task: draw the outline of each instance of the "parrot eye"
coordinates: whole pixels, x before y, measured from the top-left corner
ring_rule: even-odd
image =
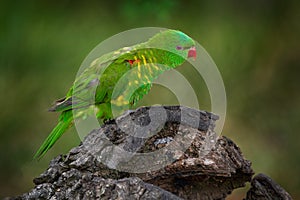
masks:
[[[181,46],[177,46],[176,49],[178,50],[182,50],[184,48]]]

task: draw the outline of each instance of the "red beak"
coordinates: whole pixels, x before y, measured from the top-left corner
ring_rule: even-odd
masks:
[[[194,58],[195,61],[197,55],[196,48],[195,47],[191,47],[188,52],[188,58],[192,58],[190,57]]]

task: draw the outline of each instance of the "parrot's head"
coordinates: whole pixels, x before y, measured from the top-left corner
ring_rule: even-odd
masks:
[[[170,30],[170,29],[161,32],[152,37],[148,42],[148,45],[152,48],[156,48],[161,49],[169,53],[170,54],[166,53],[164,57],[166,65],[167,64],[173,65],[178,65],[183,63],[185,59],[191,58],[196,59],[196,51],[195,44],[194,40],[187,35],[180,31],[176,30]]]

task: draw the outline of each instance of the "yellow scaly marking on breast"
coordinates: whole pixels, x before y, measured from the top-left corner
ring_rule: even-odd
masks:
[[[149,58],[150,64],[149,63],[148,68],[150,76],[153,74],[152,68],[153,62],[152,63],[152,58]]]
[[[152,64],[152,58],[150,56],[148,59],[150,64],[151,62]]]
[[[146,59],[144,55],[141,55],[143,60],[144,65],[146,65],[147,64]]]
[[[159,67],[157,65],[153,65],[153,69],[154,68],[157,70],[159,70]]]
[[[143,60],[144,68],[147,68],[147,64],[148,64],[144,55],[141,55],[141,56]],[[143,74],[143,75],[149,82],[149,79],[147,75],[148,74]],[[140,70],[139,72],[139,76],[141,74]],[[138,77],[141,78],[141,76]]]
[[[151,63],[153,64],[153,68],[156,68],[154,69],[159,70],[159,67],[154,63],[157,63],[157,61],[156,57],[153,56],[151,59]],[[152,72],[152,71],[151,70],[151,72]]]
[[[153,63],[156,63],[157,61],[156,57],[153,57]]]
[[[138,72],[137,70],[138,77],[140,80],[142,75],[141,72],[141,66],[140,62],[137,63],[138,67],[137,65]]]
[[[124,99],[124,95],[120,95],[116,100],[111,100],[111,103],[117,106],[121,106],[126,105],[129,103]]]
[[[137,61],[139,60],[137,56],[134,56],[134,60],[138,62],[136,62],[137,64],[137,73],[139,80],[141,77],[141,67],[140,62]]]

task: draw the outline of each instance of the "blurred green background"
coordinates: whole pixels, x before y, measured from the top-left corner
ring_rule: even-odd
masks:
[[[177,0],[147,1],[117,1],[113,2],[57,0],[47,1],[0,1],[0,156],[0,197],[17,195],[27,191],[33,187],[32,179],[45,170],[51,158],[61,153],[66,153],[72,147],[78,145],[80,141],[74,129],[65,134],[40,162],[31,161],[34,153],[56,123],[58,114],[48,113],[47,109],[54,100],[63,96],[71,85],[78,69],[85,56],[99,43],[110,36],[125,30],[138,27],[151,26],[166,27],[181,30],[197,40],[209,53],[216,63],[223,77],[227,93],[228,103],[227,117],[223,134],[234,140],[241,148],[246,158],[252,161],[255,172],[263,172],[270,176],[287,190],[296,199],[300,199],[300,150],[300,96],[299,92],[300,52],[299,38],[300,32],[300,1],[249,0],[245,1],[232,0],[224,1],[181,1]],[[142,103],[153,102],[168,104],[174,103],[174,96],[164,88],[154,87]],[[232,194],[231,199],[240,199],[246,191],[242,189]],[[157,102],[157,94],[163,95],[163,99]],[[200,101],[210,101],[206,96]],[[205,86],[198,87],[200,93]],[[189,73],[181,68],[182,73]]]

